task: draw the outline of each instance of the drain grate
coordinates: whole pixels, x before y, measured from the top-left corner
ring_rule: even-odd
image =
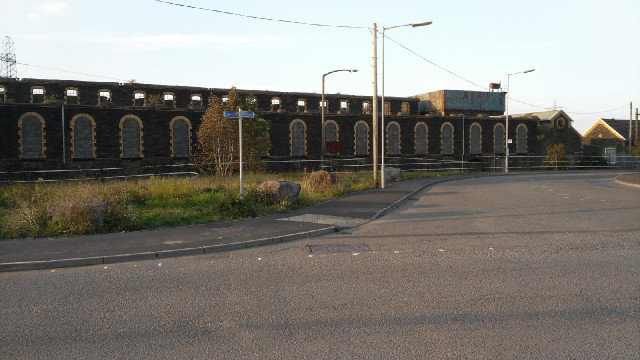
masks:
[[[309,248],[310,252],[314,254],[324,254],[347,253],[358,253],[371,252],[371,250],[367,244],[323,244],[321,245],[310,245]]]

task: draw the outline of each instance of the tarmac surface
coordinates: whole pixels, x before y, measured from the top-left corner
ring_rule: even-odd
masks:
[[[226,222],[217,222],[187,226],[141,231],[66,237],[0,240],[0,272],[82,266],[219,252],[296,240],[338,231],[374,220],[396,207],[403,201],[422,189],[441,182],[483,176],[501,176],[495,173],[472,173],[463,175],[431,177],[404,181],[392,184],[383,189],[369,189],[310,207],[286,213]],[[640,173],[629,173],[617,176],[616,181],[623,185],[640,187]]]

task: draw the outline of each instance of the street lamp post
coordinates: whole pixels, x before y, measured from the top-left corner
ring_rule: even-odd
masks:
[[[509,126],[508,128],[509,118],[509,109],[508,104],[509,100],[510,82],[510,75],[524,74],[529,73],[535,71],[535,69],[530,69],[528,70],[522,71],[514,73],[508,74],[507,81],[507,92],[505,96],[506,97],[505,102],[506,113],[505,128],[505,159],[504,174],[508,173],[508,168],[509,148],[508,143],[509,139],[508,132]]]
[[[321,168],[324,169],[325,147],[326,147],[325,136],[325,77],[330,74],[337,72],[357,72],[357,69],[340,69],[338,70],[334,70],[329,72],[322,75],[322,87],[321,110],[321,139],[322,143],[321,160]]]
[[[381,154],[381,188],[385,188],[385,176],[384,159],[386,143],[385,134],[384,116],[385,112],[384,91],[384,53],[385,31],[391,29],[399,27],[408,27],[406,26],[417,27],[424,26],[432,24],[432,21],[426,21],[428,22],[414,23],[387,27],[383,27],[382,34],[382,64],[381,78],[382,82],[381,87],[381,101],[382,105],[381,122],[382,147]]]

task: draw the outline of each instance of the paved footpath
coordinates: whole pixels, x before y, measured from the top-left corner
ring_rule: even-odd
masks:
[[[210,223],[153,230],[67,237],[0,240],[0,271],[28,270],[91,265],[219,252],[295,240],[324,234],[359,225],[379,217],[413,194],[436,183],[482,176],[495,176],[495,173],[473,173],[453,176],[442,176],[404,181],[392,184],[383,189],[370,189],[326,202],[315,206],[286,213],[233,221]],[[633,186],[640,184],[640,173],[631,173],[618,177],[620,183]]]

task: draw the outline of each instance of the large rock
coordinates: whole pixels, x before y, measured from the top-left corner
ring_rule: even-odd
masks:
[[[266,194],[270,195],[274,201],[279,201],[285,199],[292,203],[297,202],[299,194],[301,190],[301,186],[295,183],[287,181],[268,181],[258,186],[257,191]]]
[[[309,175],[308,184],[312,191],[325,191],[331,189],[334,185],[338,184],[339,180],[337,176],[324,170],[323,170],[313,172]]]
[[[47,210],[47,218],[54,222],[68,220],[74,216],[88,216],[92,225],[100,227],[104,225],[108,210],[108,205],[104,202],[93,199],[80,201],[73,201],[52,205]]]
[[[385,167],[384,171],[385,173],[385,180],[388,181],[398,182],[403,180],[402,170],[398,168],[389,167]]]

